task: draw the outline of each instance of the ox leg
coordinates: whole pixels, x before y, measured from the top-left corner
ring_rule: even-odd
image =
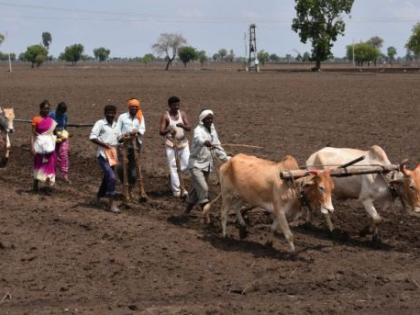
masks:
[[[375,241],[379,239],[378,230],[378,226],[382,221],[382,219],[374,206],[373,201],[372,199],[368,199],[363,201],[362,202],[367,212],[371,217],[372,219],[372,231],[373,233],[372,240]]]
[[[266,245],[271,246],[269,247],[273,246],[273,236],[276,231],[277,231],[278,227],[278,221],[277,216],[274,216],[274,219],[270,229],[272,233],[268,235],[270,235],[266,243]]]
[[[310,209],[306,209],[306,217],[305,221],[307,221],[304,223],[308,224],[311,224],[312,222],[312,211]]]
[[[6,151],[5,155],[6,163],[9,158],[10,151],[11,147],[11,144],[10,139],[8,133],[6,136]]]
[[[239,207],[236,207],[235,210],[239,225],[240,225],[239,230],[241,240],[247,236],[247,229],[246,231],[247,226],[245,221],[243,217]]]
[[[328,214],[324,214],[325,219],[329,230],[331,232],[333,232],[334,228],[329,212]]]
[[[276,209],[275,211],[277,215],[277,219],[283,234],[289,244],[290,252],[294,253],[295,251],[294,241],[294,237],[291,231],[287,221],[286,214],[288,207],[286,207],[282,209]],[[277,223],[275,226],[273,221],[272,230],[274,226],[276,229],[277,227]]]
[[[232,200],[232,198],[227,194],[229,193],[222,193],[222,203],[221,214],[222,234],[225,239],[227,235],[227,229],[228,213],[231,206]]]

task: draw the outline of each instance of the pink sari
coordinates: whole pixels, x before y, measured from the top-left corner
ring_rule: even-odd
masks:
[[[33,169],[34,173],[34,179],[38,180],[42,182],[48,182],[53,185],[55,181],[56,155],[55,150],[50,153],[46,153],[42,154],[39,153],[35,154],[34,161]],[[52,118],[48,117],[42,118],[38,120],[35,125],[35,129],[37,136],[42,135],[52,135],[56,125],[56,122]]]

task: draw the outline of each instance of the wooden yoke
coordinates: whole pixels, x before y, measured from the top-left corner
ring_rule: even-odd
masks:
[[[330,173],[331,177],[344,177],[357,175],[372,174],[383,174],[388,173],[392,171],[396,171],[400,169],[400,165],[383,165],[385,166],[377,165],[367,165],[365,166],[357,166],[342,168],[338,168],[330,169]],[[296,179],[310,175],[309,171],[305,169],[306,170],[289,170],[280,172],[280,178],[286,180]]]
[[[141,149],[138,143],[137,138],[136,136],[132,136],[131,139],[134,152],[136,167],[137,182],[138,184],[140,199],[141,202],[145,201],[149,198],[148,197],[144,189],[144,183],[141,168],[141,156],[140,149]]]

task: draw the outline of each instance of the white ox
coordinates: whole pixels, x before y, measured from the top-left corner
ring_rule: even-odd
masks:
[[[8,133],[14,133],[14,127],[13,123],[15,116],[13,108],[0,108],[0,167],[6,167],[9,157],[11,145]]]
[[[286,156],[281,162],[274,162],[242,154],[238,154],[222,165],[219,169],[222,201],[221,218],[224,238],[226,237],[227,215],[237,198],[253,207],[260,207],[272,213],[274,218],[271,229],[274,233],[279,226],[287,241],[292,252],[295,250],[293,235],[288,224],[287,217],[294,218],[300,214],[302,206],[300,196],[304,195],[307,202],[314,208],[321,208],[325,213],[334,211],[331,199],[331,195],[333,188],[333,182],[328,171],[317,172],[313,170],[309,176],[298,179],[293,182],[285,182],[280,177],[280,172],[286,170],[294,170],[299,169],[297,162],[292,156]],[[234,207],[240,226],[245,229],[246,224],[238,207]],[[211,207],[204,207],[203,215],[206,216]]]
[[[386,175],[378,174],[370,174],[364,175],[334,178],[335,186],[334,194],[339,198],[344,199],[356,199],[360,200],[366,211],[373,220],[372,226],[373,240],[378,240],[378,226],[382,220],[374,205],[376,201],[382,204],[382,209],[387,209],[398,196],[401,200],[404,207],[408,205],[416,212],[420,212],[420,164],[413,170],[408,170],[405,166],[401,166],[400,171],[393,171]],[[391,164],[385,152],[380,146],[374,145],[367,151],[355,149],[326,147],[312,154],[306,162],[306,166],[327,169],[335,168],[338,165],[342,165],[363,156],[366,158],[353,166],[379,165],[383,166]]]

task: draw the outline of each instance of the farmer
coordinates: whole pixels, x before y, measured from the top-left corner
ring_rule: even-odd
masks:
[[[138,152],[136,153],[140,153],[142,142],[141,138],[145,132],[145,123],[142,111],[140,107],[140,100],[134,98],[128,99],[128,112],[121,114],[118,119],[117,124],[117,128],[120,134],[120,142],[126,142],[128,165],[127,163],[129,190],[130,200],[132,195],[132,190],[136,182],[137,175],[135,154],[132,139],[135,139]],[[121,180],[123,178],[121,167],[118,171]],[[121,147],[124,151],[124,146]],[[126,163],[123,160],[122,163]]]
[[[96,157],[97,157],[99,165],[103,172],[103,179],[97,195],[97,201],[100,202],[100,198],[104,197],[108,197],[110,201],[109,204],[109,210],[115,213],[119,213],[120,211],[116,204],[115,197],[116,193],[115,189],[116,179],[114,168],[117,163],[117,152],[116,148],[118,144],[118,138],[120,133],[115,120],[116,112],[116,106],[112,105],[106,105],[104,108],[104,112],[105,118],[97,121],[91,131],[89,139],[94,143],[98,145]]]
[[[168,104],[169,110],[162,114],[160,121],[160,135],[165,137],[165,148],[168,165],[170,173],[170,180],[172,193],[176,197],[187,197],[188,192],[180,187],[180,180],[178,174],[185,170],[186,170],[190,153],[189,148],[188,139],[186,138],[185,131],[189,132],[191,128],[188,118],[185,112],[180,110],[180,100],[177,96],[173,96],[168,99]]]
[[[213,154],[222,161],[227,161],[229,158],[223,148],[222,148],[215,128],[213,122],[214,115],[212,110],[206,109],[201,111],[199,118],[199,125],[194,129],[194,133],[191,147],[191,151],[188,166],[191,176],[191,181],[192,187],[189,194],[188,203],[185,213],[188,214],[197,203],[203,208],[209,201],[208,196],[208,186],[207,182],[209,174],[214,169],[213,160]]]
[[[68,175],[69,169],[69,134],[67,131],[68,118],[67,113],[67,106],[65,102],[60,102],[57,106],[55,111],[50,112],[49,115],[57,124],[55,131],[57,138],[55,152],[56,150],[57,162],[56,166],[60,171],[63,178],[65,182],[70,183]]]
[[[52,118],[48,116],[50,109],[50,104],[48,100],[44,100],[39,106],[40,109],[39,116],[33,117],[32,122],[31,151],[34,156],[33,173],[34,178],[33,185],[33,191],[38,192],[39,188],[39,181],[46,183],[49,187],[53,186],[55,182],[56,156],[55,150],[56,140],[54,133],[57,123]]]

